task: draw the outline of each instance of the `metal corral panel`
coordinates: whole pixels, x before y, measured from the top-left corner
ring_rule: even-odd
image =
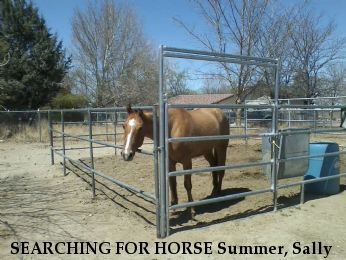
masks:
[[[305,180],[336,175],[340,175],[340,158],[339,154],[334,156],[322,157],[314,158],[310,158],[309,163],[309,167],[304,177]],[[306,184],[305,191],[309,193],[324,195],[330,195],[334,194],[339,193],[340,189],[340,178],[314,183]],[[339,152],[339,147],[337,143],[319,142],[321,143],[310,143],[310,156],[319,155],[327,153]]]
[[[295,129],[292,128],[288,129],[284,129],[280,131],[285,132],[285,134],[281,136],[280,142],[279,159],[286,159],[294,157],[307,156],[309,155],[309,151],[310,133],[294,133],[295,131],[300,130],[307,130],[305,129]],[[278,179],[282,179],[300,176],[304,175],[308,169],[309,165],[309,158],[294,160],[282,162],[279,165]],[[288,133],[291,132],[291,134]]]
[[[307,156],[309,155],[309,151],[310,133],[294,133],[295,131],[300,130],[307,130],[305,129],[289,128],[291,129],[284,129],[279,131],[285,133],[281,136],[279,146],[279,159],[286,159],[294,157]],[[309,164],[308,157],[304,159],[294,160],[282,162],[279,164],[278,175],[278,179],[282,179],[300,176],[303,176],[306,172],[308,168]],[[271,159],[272,155],[270,139],[269,137],[262,137],[262,153],[263,161],[268,161]],[[267,165],[264,170],[267,177],[271,179],[271,166]]]

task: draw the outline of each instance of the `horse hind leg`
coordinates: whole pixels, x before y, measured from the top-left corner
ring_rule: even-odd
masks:
[[[171,205],[174,205],[178,204],[177,187],[177,185],[176,176],[173,176],[169,177],[169,182],[171,193]],[[171,172],[176,170],[176,163],[171,161],[169,163],[169,171]]]
[[[193,200],[192,193],[192,189],[191,174],[187,174],[189,175],[184,175],[184,186],[187,192],[188,200],[190,202],[194,201]],[[192,169],[192,161],[190,160],[188,161],[183,163],[183,169],[186,170]]]
[[[226,161],[227,151],[227,145],[221,145],[223,146],[216,147],[215,150],[215,155],[217,162],[217,166],[224,166]],[[220,170],[222,171],[218,171],[216,175],[218,179],[217,184],[216,190],[215,192],[216,194],[220,194],[222,189],[222,181],[224,176],[225,170]]]
[[[207,160],[211,168],[217,165],[217,162],[216,157],[213,153],[212,151],[208,152],[209,153],[204,154],[205,159]],[[218,184],[218,176],[217,172],[212,172],[213,182],[213,189],[211,195],[211,196],[215,196],[217,194]]]
[[[188,202],[192,202],[193,200],[192,193],[192,189],[191,174],[187,174],[189,175],[184,175],[184,186],[187,192]],[[188,160],[183,163],[183,169],[186,170],[192,169],[192,161],[190,160]],[[190,208],[191,210],[191,215],[193,216],[195,215],[195,211],[194,208]]]

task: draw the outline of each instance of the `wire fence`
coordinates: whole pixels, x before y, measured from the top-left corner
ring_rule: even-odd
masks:
[[[338,96],[335,97],[301,98],[283,99],[279,99],[279,103],[282,107],[278,112],[278,124],[282,127],[290,128],[295,127],[302,128],[306,127],[315,129],[322,128],[330,128],[339,127],[341,123],[341,109],[335,106],[346,105],[346,96]],[[0,138],[7,139],[12,137],[19,141],[48,142],[48,110],[39,110],[11,111],[0,111]],[[244,104],[239,108],[228,108],[224,107],[224,111],[230,122],[230,128],[235,129],[239,129],[239,133],[248,134],[260,132],[264,129],[272,127],[272,114],[273,100],[264,103],[258,100],[246,100]],[[105,141],[115,137],[112,132],[114,121],[120,126],[124,121],[126,117],[126,112],[120,112],[113,113],[105,112],[97,112],[92,114],[94,124],[98,125],[100,129],[100,138],[105,136]],[[64,117],[65,124],[71,127],[75,126],[78,132],[77,126],[83,125],[87,125],[87,116],[85,112],[74,108],[73,112],[66,112]],[[60,114],[56,113],[52,119],[56,121],[60,121]],[[241,109],[239,122],[237,125],[237,109]]]
[[[61,122],[61,110],[41,110],[12,111],[0,111],[0,138],[5,139],[12,139],[16,141],[33,142],[49,142],[48,119],[50,111],[55,111],[51,116],[54,122]],[[116,136],[121,136],[121,129],[118,127],[123,123],[126,116],[126,112],[103,112],[99,111],[92,114],[93,123],[97,128],[96,136],[107,141],[116,138],[113,132],[114,132],[113,128],[116,127],[117,132]],[[74,109],[64,113],[64,123],[67,127],[72,129],[72,132],[81,133],[85,132],[85,129],[88,121],[86,112],[79,109]],[[117,124],[114,126],[114,121]]]

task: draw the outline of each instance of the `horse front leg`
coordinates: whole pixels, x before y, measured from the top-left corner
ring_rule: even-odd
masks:
[[[172,176],[170,177],[169,178],[169,182],[171,193],[171,205],[175,205],[178,204],[177,187],[176,176]],[[176,171],[176,163],[172,161],[170,161],[169,164],[169,172]]]

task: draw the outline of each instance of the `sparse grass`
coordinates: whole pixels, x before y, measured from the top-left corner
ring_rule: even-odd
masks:
[[[0,139],[4,140],[8,140],[14,142],[40,142],[47,143],[49,142],[48,123],[47,121],[42,121],[40,125],[31,126],[25,125],[19,126],[1,125],[0,130]],[[114,128],[112,123],[107,126],[103,124],[101,125],[93,125],[93,131],[94,139],[98,140],[109,141],[114,141]],[[65,127],[64,132],[68,134],[75,135],[89,135],[89,129],[87,125],[77,124],[70,125],[68,123]],[[119,126],[117,126],[117,142],[122,141],[122,128]],[[75,139],[66,137],[66,143],[75,143],[80,141]],[[53,133],[55,142],[60,139],[60,133]],[[61,124],[57,125],[53,125],[53,129],[61,131]],[[107,134],[105,133],[112,134],[107,137],[106,135],[98,136],[100,134]]]
[[[40,126],[38,125],[33,126],[25,125],[1,125],[0,130],[0,139],[5,140],[9,140],[15,142],[39,142],[40,140]],[[41,141],[44,142],[48,142],[48,131],[47,122],[42,121],[41,124]]]

